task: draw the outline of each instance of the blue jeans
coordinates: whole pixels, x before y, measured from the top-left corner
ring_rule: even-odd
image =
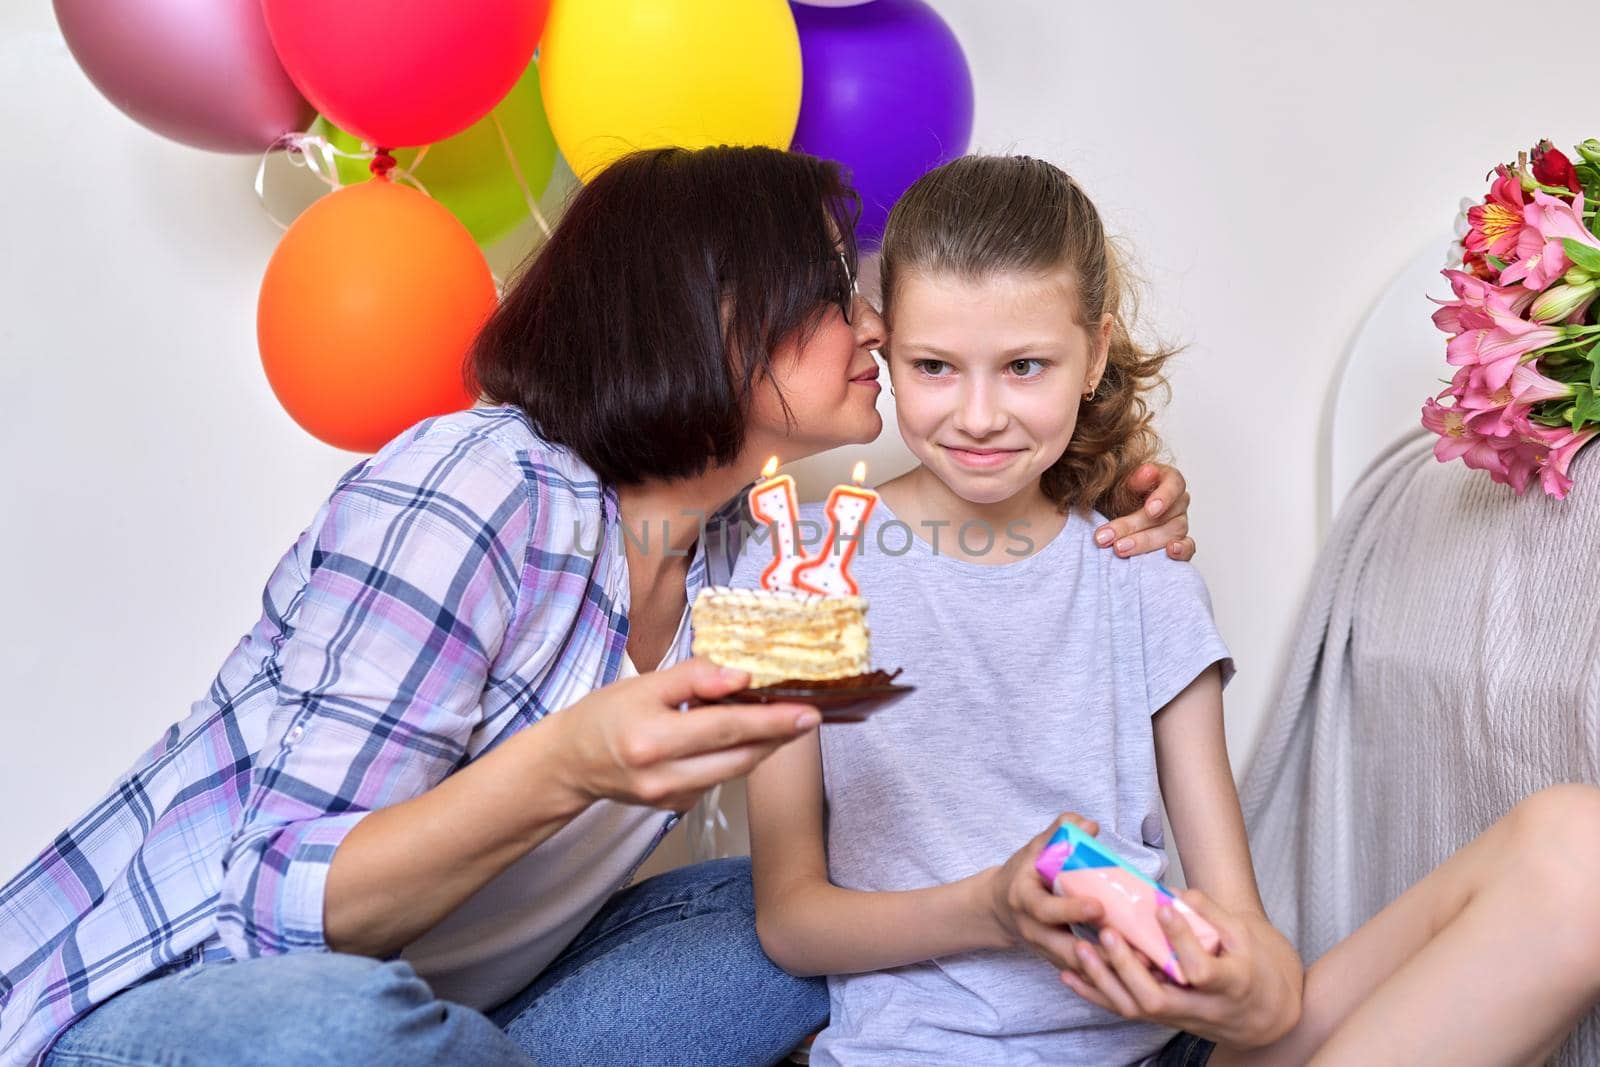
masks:
[[[1186,1032],[1180,1032],[1158,1053],[1154,1067],[1203,1067],[1209,1060],[1215,1048],[1211,1041]]]
[[[824,980],[791,978],[768,960],[756,939],[749,860],[717,860],[661,875],[616,894],[570,945],[527,989],[488,1014],[438,999],[406,963],[339,954],[303,953],[200,966],[143,982],[110,999],[62,1034],[43,1062],[49,1067],[183,1067],[187,1065],[354,1067],[367,1064],[446,1065],[768,1064],[779,1059],[827,1019],[828,1001]]]

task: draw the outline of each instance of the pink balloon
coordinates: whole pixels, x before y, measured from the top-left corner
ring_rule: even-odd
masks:
[[[72,53],[98,90],[123,112],[151,130],[185,144],[214,151],[244,153],[261,152],[285,132],[306,128],[314,114],[288,77],[272,47],[258,0],[54,0],[55,14]]]

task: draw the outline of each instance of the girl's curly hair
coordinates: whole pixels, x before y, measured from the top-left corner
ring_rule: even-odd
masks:
[[[1075,280],[1079,303],[1076,320],[1091,331],[1108,313],[1112,320],[1106,369],[1093,397],[1083,401],[1067,451],[1042,475],[1042,490],[1063,510],[1093,508],[1107,515],[1125,514],[1139,506],[1139,497],[1126,487],[1126,474],[1157,457],[1161,446],[1154,429],[1150,393],[1167,385],[1162,369],[1177,348],[1139,345],[1131,334],[1138,303],[1119,248],[1106,234],[1098,210],[1077,183],[1059,167],[1027,156],[963,156],[924,175],[898,200],[889,217],[882,244],[881,277],[884,314],[892,332],[896,281],[907,274],[948,272],[979,279],[1014,270],[1042,274],[1065,268]]]

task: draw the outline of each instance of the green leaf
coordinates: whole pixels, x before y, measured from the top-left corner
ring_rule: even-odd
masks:
[[[1561,413],[1574,431],[1581,429],[1585,425],[1600,421],[1600,391],[1589,385],[1579,383],[1575,387],[1575,391],[1570,407],[1562,408]]]
[[[1594,400],[1595,392],[1590,386],[1580,385],[1576,389],[1573,406],[1569,408],[1571,428],[1576,431],[1588,416],[1588,411]]]
[[[1590,363],[1587,385],[1580,382],[1573,382],[1575,389],[1581,391],[1587,389],[1591,397],[1600,397],[1600,342],[1587,351],[1584,355]]]
[[[1584,191],[1586,201],[1592,205],[1600,195],[1600,167],[1581,158],[1574,166],[1575,174]]]
[[[1562,238],[1561,242],[1569,260],[1592,274],[1600,275],[1600,251],[1591,246],[1571,238]]]
[[[1500,272],[1504,270],[1507,265],[1505,261],[1494,255],[1486,255],[1485,260],[1496,272]]]
[[[1600,398],[1591,394],[1588,405],[1577,407],[1571,425],[1572,429],[1576,431],[1587,425],[1600,421]]]
[[[1564,427],[1568,426],[1576,408],[1570,405],[1558,408],[1554,406],[1556,402],[1551,401],[1549,405],[1540,405],[1528,416],[1530,421],[1539,425],[1554,428]]]

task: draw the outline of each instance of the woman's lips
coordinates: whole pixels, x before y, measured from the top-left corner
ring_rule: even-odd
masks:
[[[1022,451],[1019,449],[1005,449],[983,448],[974,449],[949,446],[943,446],[957,463],[975,469],[994,469],[1005,465]]]
[[[850,383],[865,386],[869,386],[876,391],[881,391],[881,385],[878,380],[879,376],[879,368],[875,365],[850,379]]]

